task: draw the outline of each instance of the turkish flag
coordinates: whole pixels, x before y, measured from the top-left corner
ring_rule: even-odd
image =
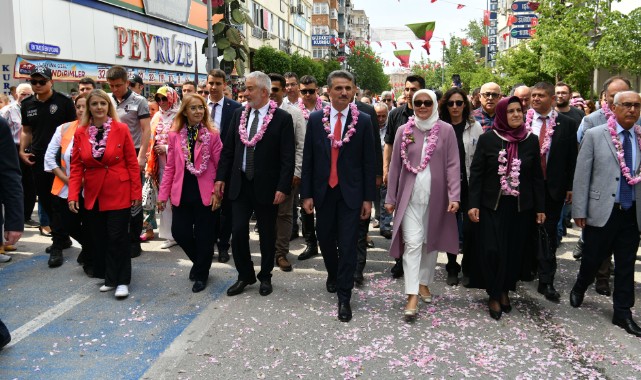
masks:
[[[458,4],[457,7],[458,10],[462,9],[466,6],[463,4]]]
[[[528,6],[532,11],[536,11],[538,8],[540,4],[539,2],[528,2]]]
[[[512,26],[516,21],[517,23],[517,17],[513,15],[510,15],[507,20],[507,24],[508,26]]]
[[[486,10],[484,12],[483,21],[483,25],[486,26],[490,26],[490,11]]]
[[[487,36],[483,36],[481,39],[482,46],[483,45],[489,45],[489,38]]]
[[[464,38],[460,40],[462,41],[461,42],[462,46],[467,46],[469,47],[471,45],[467,39],[468,38]]]

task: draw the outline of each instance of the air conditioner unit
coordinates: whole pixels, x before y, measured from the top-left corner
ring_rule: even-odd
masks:
[[[302,5],[300,4],[298,4],[297,8],[297,12],[299,15],[303,15],[304,14],[304,10]]]
[[[266,39],[270,38],[269,33],[267,31],[263,31],[262,34],[262,39]]]
[[[297,6],[293,5],[290,8],[291,13],[293,14],[297,12]]]

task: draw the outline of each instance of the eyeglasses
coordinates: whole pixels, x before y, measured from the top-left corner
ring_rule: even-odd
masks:
[[[197,105],[199,106],[189,106],[189,110],[193,112],[198,111],[204,111],[205,107],[201,105]]]
[[[392,102],[392,99],[390,98],[385,98],[381,100],[384,102]]]
[[[43,86],[47,84],[48,80],[46,79],[40,79],[42,80],[34,79],[30,79],[30,84],[36,86],[34,85],[38,85]]]
[[[200,95],[209,95],[209,91],[200,90],[196,92],[199,94]]]
[[[465,101],[459,100],[455,100],[457,101],[449,101],[446,103],[448,107],[453,107],[455,104],[458,108],[459,107],[463,106],[464,102]]]
[[[277,93],[280,92],[281,89],[277,87],[272,87],[271,90],[273,93]]]
[[[486,98],[499,98],[500,96],[500,94],[499,93],[487,92],[486,93],[482,93],[481,95]]]
[[[415,108],[416,107],[422,107],[423,105],[426,107],[432,107],[433,105],[433,101],[431,100],[427,100],[423,101],[421,100],[417,100],[413,102]]]
[[[316,93],[317,90],[315,89],[303,89],[299,92],[303,95],[311,95],[315,93]]]
[[[628,110],[635,108],[637,109],[641,109],[641,103],[637,103],[625,102],[623,103],[616,103],[616,105],[621,106],[625,109]]]

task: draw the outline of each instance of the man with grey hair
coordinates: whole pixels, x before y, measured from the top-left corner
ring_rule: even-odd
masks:
[[[472,116],[480,123],[484,130],[492,128],[495,115],[495,108],[501,98],[501,88],[497,83],[489,82],[481,86],[480,95],[481,106],[472,112]]]
[[[246,286],[254,284],[257,278],[260,282],[259,294],[265,296],[272,294],[271,273],[274,267],[276,235],[276,221],[279,206],[291,192],[295,161],[295,147],[293,121],[289,113],[279,108],[275,102],[270,100],[271,78],[258,70],[247,75],[245,93],[248,105],[236,110],[233,115],[225,138],[217,172],[214,193],[218,199],[222,199],[224,192],[231,202],[232,217],[232,248],[235,266],[238,272],[238,279],[227,291],[228,296],[240,295]],[[261,269],[256,276],[251,258],[249,242],[249,223],[253,211],[260,226],[260,237]]]
[[[209,91],[207,85],[208,87],[207,81],[202,81],[198,83],[196,93],[206,99],[208,99],[209,95]]]
[[[381,94],[381,103],[385,104],[388,108],[388,111],[390,111],[394,108],[393,103],[393,95],[391,91],[383,91]]]
[[[641,96],[634,91],[623,91],[616,94],[610,107],[611,113],[606,123],[590,129],[585,134],[578,157],[573,186],[573,215],[577,225],[583,230],[585,244],[579,272],[575,283],[570,294],[570,305],[576,308],[581,306],[587,288],[594,280],[597,271],[604,261],[613,253],[615,261],[614,275],[613,314],[612,323],[622,328],[629,334],[641,337],[641,329],[632,318],[631,308],[634,304],[634,279],[636,254],[640,241],[641,209],[641,188],[635,181],[641,161],[641,152],[636,141],[641,137],[633,127],[641,115]]]
[[[380,228],[380,235],[390,240],[392,236],[392,229],[391,224],[392,218],[392,214],[388,213],[384,206],[384,202],[387,194],[387,187],[385,183],[382,183],[379,190],[376,195],[377,195],[374,205],[375,211],[374,228]],[[384,139],[387,129],[387,121],[389,110],[387,103],[379,102],[374,106],[377,117],[377,124],[381,141],[381,147],[383,150],[385,144]]]
[[[0,110],[0,117],[4,118],[8,123],[17,152],[20,152],[20,137],[22,130],[22,124],[21,107],[22,101],[33,94],[32,86],[28,83],[20,83],[16,89],[16,101],[6,106]],[[29,226],[33,227],[37,227],[38,223],[31,219],[31,215],[35,206],[36,198],[36,193],[32,170],[30,166],[20,160],[21,178],[24,196],[24,223]]]
[[[341,322],[349,322],[353,316],[350,303],[357,263],[357,243],[361,220],[369,220],[376,189],[376,160],[371,118],[366,113],[359,111],[356,105],[351,103],[357,88],[352,74],[343,70],[337,70],[329,74],[328,79],[331,107],[311,113],[308,123],[305,142],[300,194],[305,212],[311,214],[316,208],[317,222],[317,236],[327,271],[326,290],[331,293],[338,293],[338,317]],[[330,128],[331,133],[326,132],[326,128]]]

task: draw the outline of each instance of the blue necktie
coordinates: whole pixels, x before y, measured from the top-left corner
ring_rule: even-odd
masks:
[[[633,187],[629,184],[623,176],[620,185],[620,189],[619,200],[622,208],[625,210],[629,209],[632,205],[633,199]],[[632,160],[632,147],[631,140],[629,136],[629,131],[623,131],[623,135],[624,137],[623,142],[624,156],[626,165],[630,170],[633,175],[634,171]]]

